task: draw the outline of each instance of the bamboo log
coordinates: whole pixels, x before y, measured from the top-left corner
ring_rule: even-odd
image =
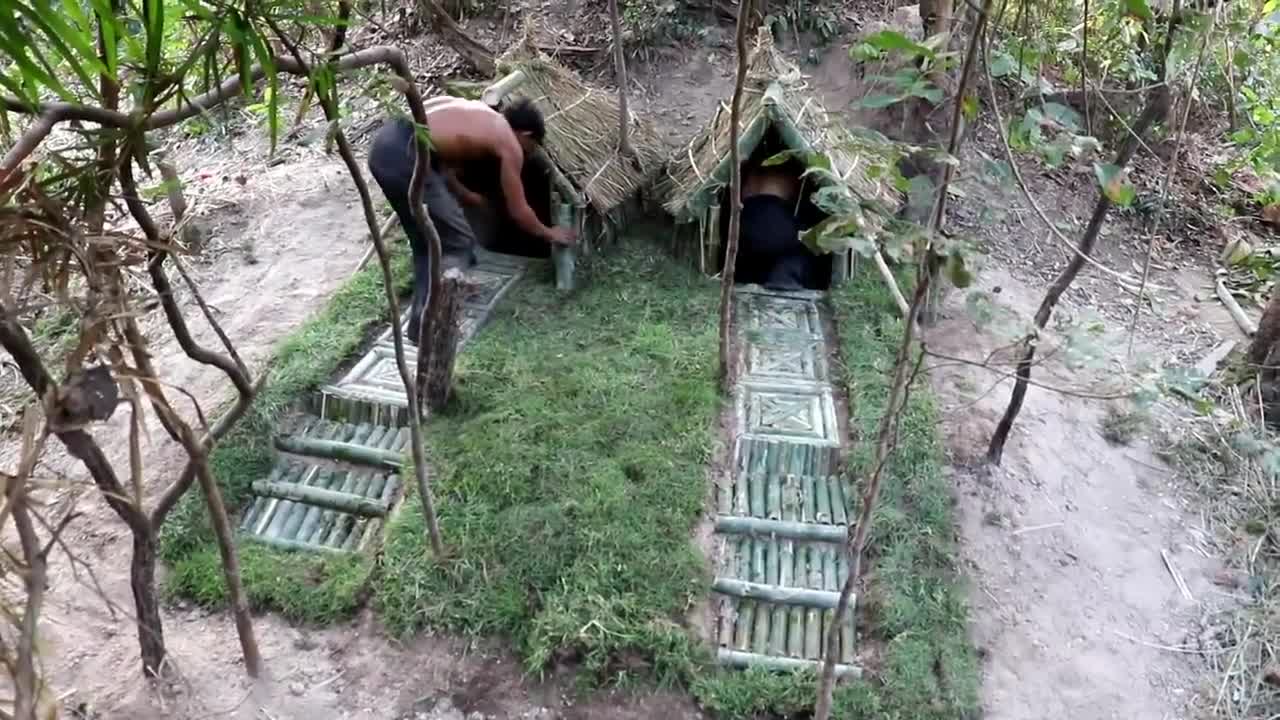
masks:
[[[751,492],[750,513],[752,517],[763,518],[765,515],[765,476],[763,472],[752,472],[748,479]]]
[[[319,457],[369,466],[399,469],[403,462],[403,455],[353,443],[317,439],[298,436],[276,436],[274,444],[279,451],[312,457]]]
[[[830,524],[832,515],[830,503],[829,490],[826,478],[822,477],[818,477],[814,479],[814,489],[816,510],[814,518],[816,522]]]
[[[854,631],[855,615],[851,607],[841,627],[841,649],[839,661],[845,664],[851,664],[855,657],[855,635]]]
[[[323,544],[323,541],[331,530],[335,519],[339,513],[331,509],[324,509],[318,522],[310,535],[305,538],[300,538],[307,542],[318,544]]]
[[[365,492],[359,494],[366,497],[376,499],[381,499],[387,480],[387,476],[383,474],[377,474],[371,477],[370,483]]]
[[[375,425],[373,431],[367,439],[362,444],[367,447],[373,449],[378,449],[380,446],[384,437],[391,432],[391,429],[381,425]]]
[[[521,70],[515,70],[487,87],[481,93],[481,100],[487,105],[495,109],[499,107],[506,96],[521,86],[527,79],[525,73]]]
[[[373,475],[361,472],[351,494],[360,497],[369,497],[368,492],[373,479]]]
[[[781,538],[829,542],[843,542],[846,534],[844,527],[802,522],[791,522],[732,516],[717,516],[716,521],[716,531],[722,533],[743,533],[760,536],[776,535]]]
[[[749,648],[750,632],[753,624],[755,604],[754,602],[744,602],[740,601],[738,607],[737,622],[735,628],[734,643],[734,647],[741,651],[745,651]]]
[[[249,531],[252,527],[256,519],[267,503],[267,499],[258,497],[253,500],[248,508],[245,512],[239,529],[243,532]]]
[[[782,517],[782,497],[784,477],[778,473],[768,476],[766,512],[766,518],[773,520],[780,520]]]
[[[727,515],[732,513],[732,503],[733,505],[732,490],[733,486],[732,482],[725,482],[724,477],[716,480],[717,514]]]
[[[369,446],[368,439],[372,434],[376,426],[365,421],[358,426],[347,443],[360,446]]]
[[[758,667],[777,672],[789,673],[802,670],[821,671],[821,666],[818,662],[794,658],[778,657],[720,648],[717,653],[717,659],[720,664],[740,669]],[[835,667],[835,675],[840,678],[861,678],[862,668],[838,663]]]
[[[901,317],[906,318],[909,311],[909,307],[898,286],[896,281],[883,256],[878,248],[873,256],[873,260],[880,274],[886,285],[890,290],[898,307]]]
[[[763,584],[767,584],[765,551],[768,544],[759,540],[749,540],[751,549],[751,556],[752,560],[750,580],[754,583]]]
[[[361,497],[355,495],[296,484],[255,481],[252,486],[253,492],[260,495],[285,499],[333,509],[348,513],[369,516],[384,516],[388,510],[387,505],[379,500]]]
[[[381,531],[383,524],[382,518],[374,518],[368,522],[356,548],[357,552],[365,552],[370,546],[375,545]]]
[[[432,336],[426,340],[430,343],[430,352],[426,357],[426,366],[420,365],[417,370],[419,386],[420,406],[433,413],[443,410],[447,405],[451,395],[453,375],[460,334],[460,322],[461,300],[466,279],[463,273],[457,268],[450,268],[443,273],[440,298],[426,309],[431,315],[429,326]]]
[[[842,489],[843,479],[838,476],[833,476],[828,479],[828,487],[832,509],[832,517],[834,524],[843,526],[848,524],[848,516]]]
[[[780,548],[776,539],[771,539],[763,544],[765,548],[765,578],[764,582],[775,585],[781,585],[780,579],[781,575]]]
[[[803,657],[804,643],[804,628],[805,610],[797,606],[791,606],[788,612],[788,642],[787,655],[796,658]]]
[[[1218,297],[1240,329],[1248,337],[1253,337],[1257,331],[1257,327],[1250,318],[1246,315],[1241,307],[1236,301],[1220,277],[1215,284],[1215,289]]]
[[[282,502],[276,505],[270,523],[260,535],[264,537],[279,537],[296,503],[290,499],[281,498]]]
[[[392,475],[388,477],[381,496],[381,501],[389,507],[394,501],[400,485],[400,478],[396,475]]]
[[[722,597],[719,603],[718,631],[717,644],[722,647],[726,647],[732,644],[734,623],[737,615],[736,607],[737,603],[736,598]]]
[[[250,541],[274,548],[278,550],[289,551],[315,552],[319,551],[334,554],[342,554],[340,549],[286,539],[257,535],[247,536]]]
[[[807,607],[805,617],[804,657],[811,660],[818,660],[821,656],[821,617],[821,610]]]
[[[830,548],[823,548],[821,551],[823,566],[823,571],[824,589],[829,592],[834,592],[838,593],[840,586],[837,580],[837,572],[836,553]]]
[[[318,506],[311,506],[303,518],[299,527],[293,537],[297,540],[305,542],[311,537],[319,523],[325,509]]]
[[[765,653],[768,649],[770,637],[770,627],[771,611],[768,605],[758,604],[755,610],[751,647],[757,653]]]
[[[712,202],[708,208],[706,255],[705,266],[707,275],[717,275],[716,265],[719,260],[720,232],[719,234],[721,212],[719,203]]]
[[[338,487],[338,492],[345,494],[352,494],[357,478],[356,474],[351,472],[346,472],[343,476],[341,483]]]
[[[727,578],[716,578],[711,586],[714,591],[741,598],[770,602],[790,604],[823,609],[835,608],[839,593],[803,588],[787,588]],[[818,583],[822,578],[817,577]]]
[[[334,528],[330,538],[328,538],[325,544],[332,547],[341,549],[356,522],[355,516],[343,513],[340,517]]]
[[[802,520],[807,523],[814,523],[818,522],[816,518],[816,509],[815,482],[813,476],[806,476],[802,478],[803,488],[803,509]]]
[[[572,246],[554,244],[551,248],[551,254],[555,272],[555,281],[556,289],[562,291],[572,291],[575,286],[574,276],[576,261],[576,253]],[[559,227],[573,227],[572,208],[566,203],[558,201],[555,205],[555,225]]]

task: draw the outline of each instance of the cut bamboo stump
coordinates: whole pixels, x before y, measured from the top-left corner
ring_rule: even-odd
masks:
[[[373,499],[346,492],[329,490],[292,483],[256,481],[252,484],[252,491],[258,495],[317,506],[357,515],[381,517],[386,515],[389,510],[388,504],[379,499]]]
[[[362,465],[398,469],[403,466],[403,454],[359,444],[297,436],[276,436],[274,443],[279,451],[314,457],[320,457]]]
[[[564,291],[572,291],[575,285],[574,276],[576,261],[576,253],[574,247],[556,244],[552,246],[551,251],[555,272],[555,282],[557,290]],[[556,225],[560,227],[573,227],[573,208],[567,202],[556,202]]]
[[[717,517],[715,523],[715,531],[721,533],[740,533],[766,537],[775,536],[782,538],[837,543],[845,542],[847,529],[843,526],[818,524],[811,522],[792,522],[757,518],[721,515]]]
[[[461,305],[459,299],[464,296],[465,275],[459,269],[451,268],[443,273],[443,280],[439,302],[428,310],[433,316],[430,322],[431,337],[427,339],[428,353],[420,354],[419,362],[426,362],[426,367],[419,370],[420,391],[424,397],[422,405],[428,412],[440,412],[447,404],[451,395],[453,374],[459,338]]]

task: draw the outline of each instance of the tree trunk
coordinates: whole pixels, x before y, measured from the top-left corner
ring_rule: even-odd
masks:
[[[430,350],[425,354],[428,361],[425,367],[419,366],[420,371],[425,370],[425,378],[420,373],[419,380],[424,404],[430,412],[439,412],[445,408],[450,398],[455,360],[460,337],[460,299],[466,285],[463,273],[456,269],[451,269],[442,274],[442,292],[438,302],[427,309],[432,316],[429,326],[432,336],[426,340]]]
[[[734,361],[732,350],[732,330],[734,310],[733,291],[735,269],[738,247],[741,210],[741,161],[738,150],[741,104],[749,62],[746,39],[748,20],[751,10],[752,0],[740,0],[736,32],[737,73],[731,104],[730,147],[731,179],[728,198],[730,214],[721,290],[719,328],[719,375],[721,390],[727,395],[731,388],[735,374]]]
[[[130,584],[135,606],[136,623],[144,674],[148,676],[159,676],[166,654],[163,627],[155,586],[156,550],[155,537],[148,531],[131,528],[133,535],[133,552],[131,561]]]
[[[1023,350],[1017,365],[1015,385],[1007,408],[991,438],[986,457],[989,464],[1000,465],[1010,431],[1023,404],[1028,388],[1038,335],[1046,326],[1059,299],[1071,285],[1086,262],[1085,257],[1091,255],[1112,204],[1107,194],[1100,189],[1098,200],[1077,252],[1049,288],[1040,305],[1034,318],[1035,328],[1023,341]],[[1132,126],[1112,163],[1122,171],[1126,168],[1144,136],[1156,120],[1167,115],[1170,102],[1168,83],[1160,83],[1150,90],[1146,106]],[[1166,62],[1181,19],[1181,1],[1175,0],[1167,35],[1158,60],[1158,77],[1164,77]]]
[[[487,77],[493,77],[497,71],[494,53],[462,30],[455,20],[437,0],[419,0],[419,5],[430,17],[434,30],[441,35],[444,41],[479,73]]]
[[[926,0],[919,5],[923,33],[926,38],[951,32],[953,17],[953,0]],[[922,97],[913,101],[909,123],[911,141],[923,145],[935,147],[941,144],[929,128],[926,121],[940,108]],[[918,319],[924,324],[930,325],[934,323],[944,298],[944,287],[937,276],[942,264],[941,259],[931,253],[928,267],[930,278],[930,293],[921,306]],[[927,152],[916,154],[915,163],[922,174],[927,174],[936,189],[945,183],[944,175],[951,169],[950,165],[938,162]],[[945,215],[946,194],[942,192],[929,209],[929,215],[925,222],[940,230]],[[938,70],[929,74],[928,81],[940,89],[947,90],[948,79],[944,71]],[[957,122],[963,122],[963,114],[954,113],[953,125]],[[959,108],[963,97],[958,94],[953,100]]]
[[[1247,355],[1247,359],[1250,365],[1260,368],[1265,364],[1274,347],[1280,342],[1280,284],[1273,289],[1272,294],[1258,324],[1258,328],[1251,342]]]
[[[197,477],[205,497],[222,562],[224,577],[247,673],[250,677],[257,678],[261,674],[262,661],[253,628],[249,605],[243,586],[240,567],[234,541],[234,535],[219,488],[210,472],[207,457],[200,454],[201,450],[192,438],[193,444],[188,450],[196,464]]]
[[[608,0],[613,37],[615,72],[619,90],[619,141],[618,145],[619,153],[625,157],[635,158],[635,154],[630,144],[629,135],[628,82],[625,55],[625,50],[623,45],[620,15],[618,4],[619,0]]]

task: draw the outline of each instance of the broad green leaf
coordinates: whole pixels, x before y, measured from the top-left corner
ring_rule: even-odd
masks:
[[[855,107],[863,109],[880,109],[888,107],[898,103],[905,99],[903,96],[897,96],[885,94],[869,94],[854,103]]]
[[[852,46],[849,51],[851,59],[858,62],[868,62],[880,59],[883,54],[879,49],[869,43],[863,42]]]
[[[1082,116],[1074,108],[1055,102],[1048,102],[1043,105],[1044,115],[1071,131],[1075,132],[1080,130],[1082,125]]]
[[[146,60],[145,71],[148,81],[148,87],[145,96],[148,102],[152,99],[160,75],[162,71],[161,63],[164,39],[165,7],[165,0],[143,0],[143,7],[146,24]]]
[[[39,100],[39,89],[44,88],[56,94],[63,100],[70,102],[77,100],[56,77],[56,73],[49,69],[47,61],[39,57],[37,47],[23,36],[14,18],[4,13],[0,13],[0,56],[8,55],[16,65],[26,89],[22,96],[34,102]],[[28,54],[28,50],[37,52],[39,66]]]
[[[903,34],[892,30],[882,30],[866,38],[864,42],[880,50],[902,52],[912,56],[934,57],[935,53],[927,47],[915,42]]]
[[[845,186],[834,184],[819,189],[811,195],[812,202],[821,210],[829,216],[839,216],[856,212],[857,204]]]
[[[111,10],[110,4],[105,0],[89,0],[93,10],[103,47],[108,75],[115,77],[118,71],[118,37],[122,29],[119,20]]]
[[[97,84],[81,63],[79,57],[87,57],[94,72],[99,73],[105,70],[91,48],[80,30],[69,27],[56,12],[40,12],[31,8],[24,2],[19,2],[14,5],[33,25],[41,31],[58,56],[75,74],[86,91],[97,97]],[[32,49],[36,49],[33,42]]]
[[[270,137],[270,145],[269,154],[274,155],[279,135],[279,87],[278,74],[270,51],[263,40],[263,34],[259,32],[252,32],[253,48],[268,80],[268,122]]]
[[[1130,207],[1136,198],[1136,189],[1128,182],[1123,169],[1111,164],[1095,164],[1095,173],[1104,194],[1114,203],[1123,207]]]
[[[990,65],[990,74],[995,78],[999,78],[1004,77],[1015,72],[1017,68],[1017,62],[1013,57],[1006,53],[1002,52],[997,52]]]
[[[1124,0],[1125,12],[1130,16],[1146,21],[1152,20],[1155,17],[1146,0]]]
[[[977,97],[973,95],[966,95],[962,100],[962,113],[965,120],[971,123],[976,119],[979,111],[979,103]]]
[[[828,172],[833,172],[833,165],[830,157],[822,153],[811,153],[806,158],[806,164],[808,169],[813,169],[824,170]]]
[[[945,96],[944,90],[930,83],[922,83],[912,90],[912,94],[922,98],[934,105],[941,103]]]
[[[947,276],[950,281],[956,288],[963,289],[968,288],[972,283],[974,278],[972,272],[967,268],[963,258],[959,254],[947,254],[945,265],[945,269]]]
[[[803,153],[799,151],[788,149],[775,154],[765,159],[761,164],[764,167],[772,167],[782,165],[795,158],[803,157]]]

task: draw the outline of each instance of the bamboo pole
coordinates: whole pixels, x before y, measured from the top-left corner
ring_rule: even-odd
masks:
[[[776,586],[727,578],[716,578],[712,585],[713,591],[746,599],[803,606],[821,609],[832,609],[837,605],[839,593],[798,587],[785,588]],[[811,563],[811,579],[816,578],[820,582],[821,570],[814,572],[813,567],[821,563]]]
[[[777,672],[792,672],[818,669],[819,665],[815,661],[793,658],[778,657],[721,648],[717,651],[717,658],[720,664],[740,669],[748,669],[752,667],[758,667]],[[836,664],[836,676],[843,678],[860,678],[863,670],[855,665]]]
[[[256,535],[251,535],[246,538],[253,542],[279,550],[292,551],[314,552],[318,551],[333,554],[344,554],[340,549],[326,546],[307,543],[286,539]]]
[[[909,307],[907,302],[902,294],[892,273],[878,247],[877,247],[873,260],[882,278],[890,290],[893,297],[902,317],[905,319],[909,311]]]
[[[499,107],[506,96],[521,86],[527,79],[525,73],[521,70],[517,69],[485,88],[482,92],[480,97],[484,103],[492,108]]]
[[[1215,284],[1216,294],[1240,329],[1248,337],[1253,337],[1257,331],[1257,327],[1250,318],[1246,315],[1241,307],[1235,300],[1223,281],[1220,277]]]
[[[728,516],[717,516],[715,523],[716,533],[740,533],[767,537],[771,535],[789,539],[839,543],[844,542],[846,535],[845,528],[827,524],[818,524],[810,522],[789,522],[750,517]]]
[[[403,466],[403,454],[381,450],[360,444],[296,436],[277,436],[274,443],[277,449],[284,452],[313,457],[320,457],[363,465],[399,469]]]
[[[252,485],[253,493],[269,497],[275,497],[337,510],[347,513],[370,516],[384,516],[388,511],[387,505],[379,500],[361,497],[346,493],[320,489],[303,485],[286,483],[270,483],[256,480]]]

